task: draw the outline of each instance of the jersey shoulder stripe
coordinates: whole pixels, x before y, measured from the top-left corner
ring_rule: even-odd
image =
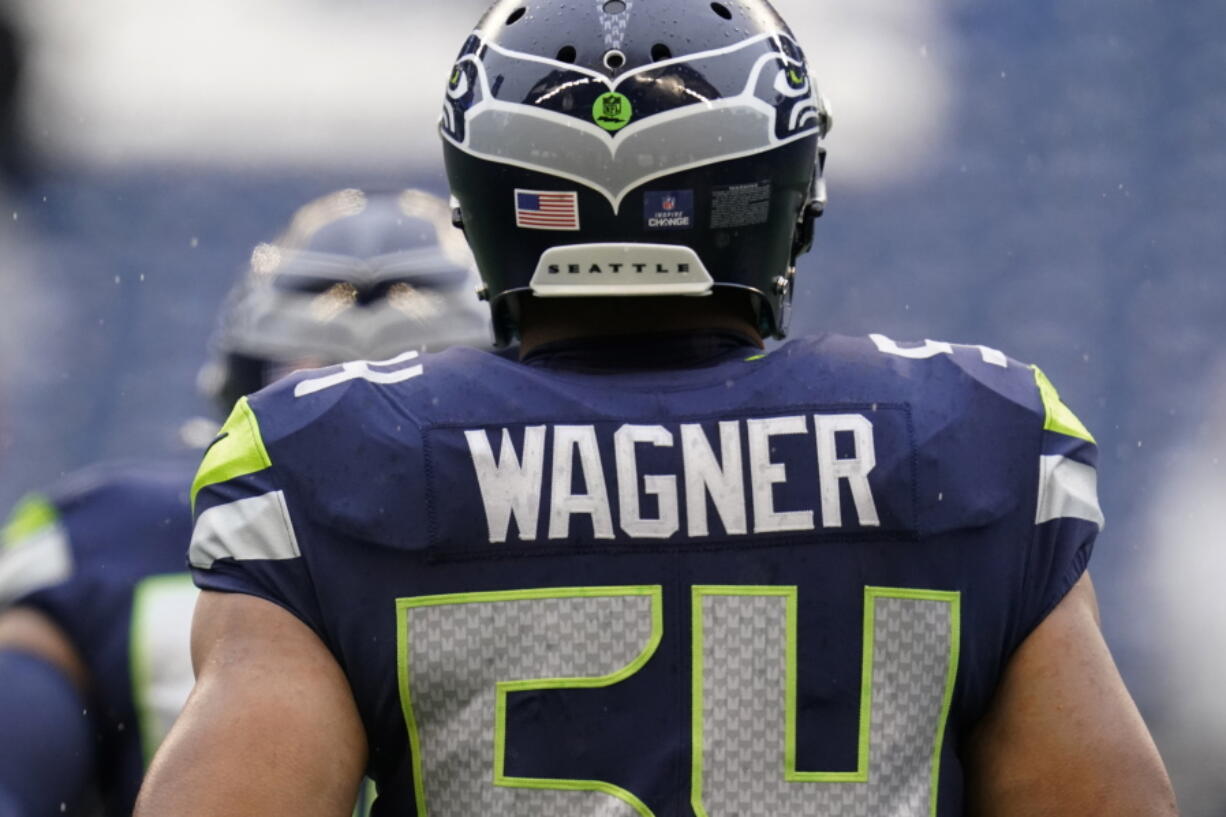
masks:
[[[214,506],[202,512],[197,519],[190,546],[189,562],[195,568],[210,569],[218,558],[231,558],[237,560],[279,560],[299,557],[301,553],[290,517],[284,493],[278,490]]]
[[[24,496],[14,508],[8,520],[0,531],[0,549],[17,546],[21,542],[45,527],[58,521],[59,513],[54,504],[42,493],[31,493]]]
[[[1044,409],[1043,439],[1039,470],[1039,486],[1035,520],[1036,525],[1060,519],[1078,519],[1090,522],[1101,529],[1106,522],[1097,497],[1096,442],[1086,426],[1062,400],[1053,384],[1038,366],[1032,366],[1035,381]]]
[[[1035,382],[1039,390],[1045,413],[1044,430],[1053,432],[1095,443],[1095,439],[1083,423],[1061,399],[1057,390],[1042,370],[1037,366],[1032,366]]]
[[[73,573],[73,558],[68,535],[60,520],[58,511],[48,498],[41,494],[30,494],[18,504],[0,534],[0,609],[16,602],[32,593],[67,581]]]
[[[194,480],[191,491],[191,502],[194,510],[198,493],[204,488],[269,468],[272,463],[262,437],[259,423],[246,397],[242,397],[236,404],[230,416],[207,451]]]

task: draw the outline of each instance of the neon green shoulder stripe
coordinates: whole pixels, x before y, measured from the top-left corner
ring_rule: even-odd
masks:
[[[220,431],[218,437],[207,451],[192,486],[191,497],[193,511],[198,492],[206,487],[271,467],[271,461],[263,442],[257,419],[247,400],[244,396],[236,404],[230,416]]]
[[[0,547],[8,547],[28,537],[41,529],[58,521],[59,515],[54,505],[43,494],[33,493],[27,495],[16,505],[4,527],[0,529]]]
[[[1062,402],[1056,389],[1044,373],[1036,366],[1032,366],[1045,410],[1046,417],[1043,429],[1085,440],[1092,443],[1096,442],[1090,432],[1072,411]]]

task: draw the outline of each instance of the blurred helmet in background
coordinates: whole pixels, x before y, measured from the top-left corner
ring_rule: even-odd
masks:
[[[781,337],[786,332],[796,258],[811,247],[813,221],[825,204],[820,143],[832,122],[808,72],[803,52],[783,20],[765,0],[670,0],[666,3],[635,0],[577,3],[566,0],[501,0],[490,9],[462,49],[450,76],[440,125],[449,180],[462,224],[485,282],[500,344],[515,334],[516,300],[526,294],[548,297],[708,294],[713,287],[738,288],[751,296],[762,333]]]
[[[410,349],[434,351],[455,345],[489,348],[492,344],[487,313],[476,296],[479,281],[463,237],[452,225],[450,208],[446,201],[422,191],[372,192],[350,189],[329,194],[301,207],[277,242],[256,246],[248,270],[229,295],[211,345],[211,358],[198,377],[201,389],[227,413],[237,399],[294,370],[356,360],[384,360]]]

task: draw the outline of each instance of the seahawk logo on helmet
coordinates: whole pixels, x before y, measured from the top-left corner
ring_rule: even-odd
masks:
[[[612,78],[584,68],[505,49],[479,31],[472,36],[455,68],[442,117],[442,134],[452,145],[471,155],[572,180],[603,194],[617,212],[629,192],[650,180],[689,169],[763,152],[825,130],[825,112],[814,91],[796,42],[784,30],[762,33],[729,47],[653,63]],[[508,78],[539,74],[540,78],[526,93]],[[714,75],[726,77],[717,87],[709,78]],[[542,142],[556,147],[542,152]]]
[[[811,223],[824,204],[818,143],[831,126],[827,109],[809,76],[804,55],[785,23],[765,0],[748,0],[727,6],[702,0],[674,0],[666,5],[638,0],[505,0],[492,7],[462,48],[448,81],[440,127],[452,191],[494,310],[496,332],[504,343],[515,333],[511,300],[529,292],[539,296],[564,294],[550,287],[548,269],[562,251],[570,264],[603,266],[620,245],[635,245],[635,259],[664,268],[682,264],[712,283],[704,289],[642,282],[590,287],[583,295],[702,294],[713,286],[738,287],[754,295],[764,333],[783,335],[795,258],[811,244]],[[578,196],[580,231],[517,229],[512,203],[514,189],[566,192]],[[647,207],[657,208],[665,192],[695,203],[685,230],[653,230]]]

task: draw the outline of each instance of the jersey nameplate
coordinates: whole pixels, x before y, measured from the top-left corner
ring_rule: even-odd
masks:
[[[703,544],[746,537],[810,536],[816,538],[914,531],[914,446],[906,407],[877,405],[873,407],[797,409],[777,416],[643,422],[533,422],[472,428],[438,427],[427,430],[433,550],[466,551],[549,549],[581,543],[631,545],[639,541]]]

